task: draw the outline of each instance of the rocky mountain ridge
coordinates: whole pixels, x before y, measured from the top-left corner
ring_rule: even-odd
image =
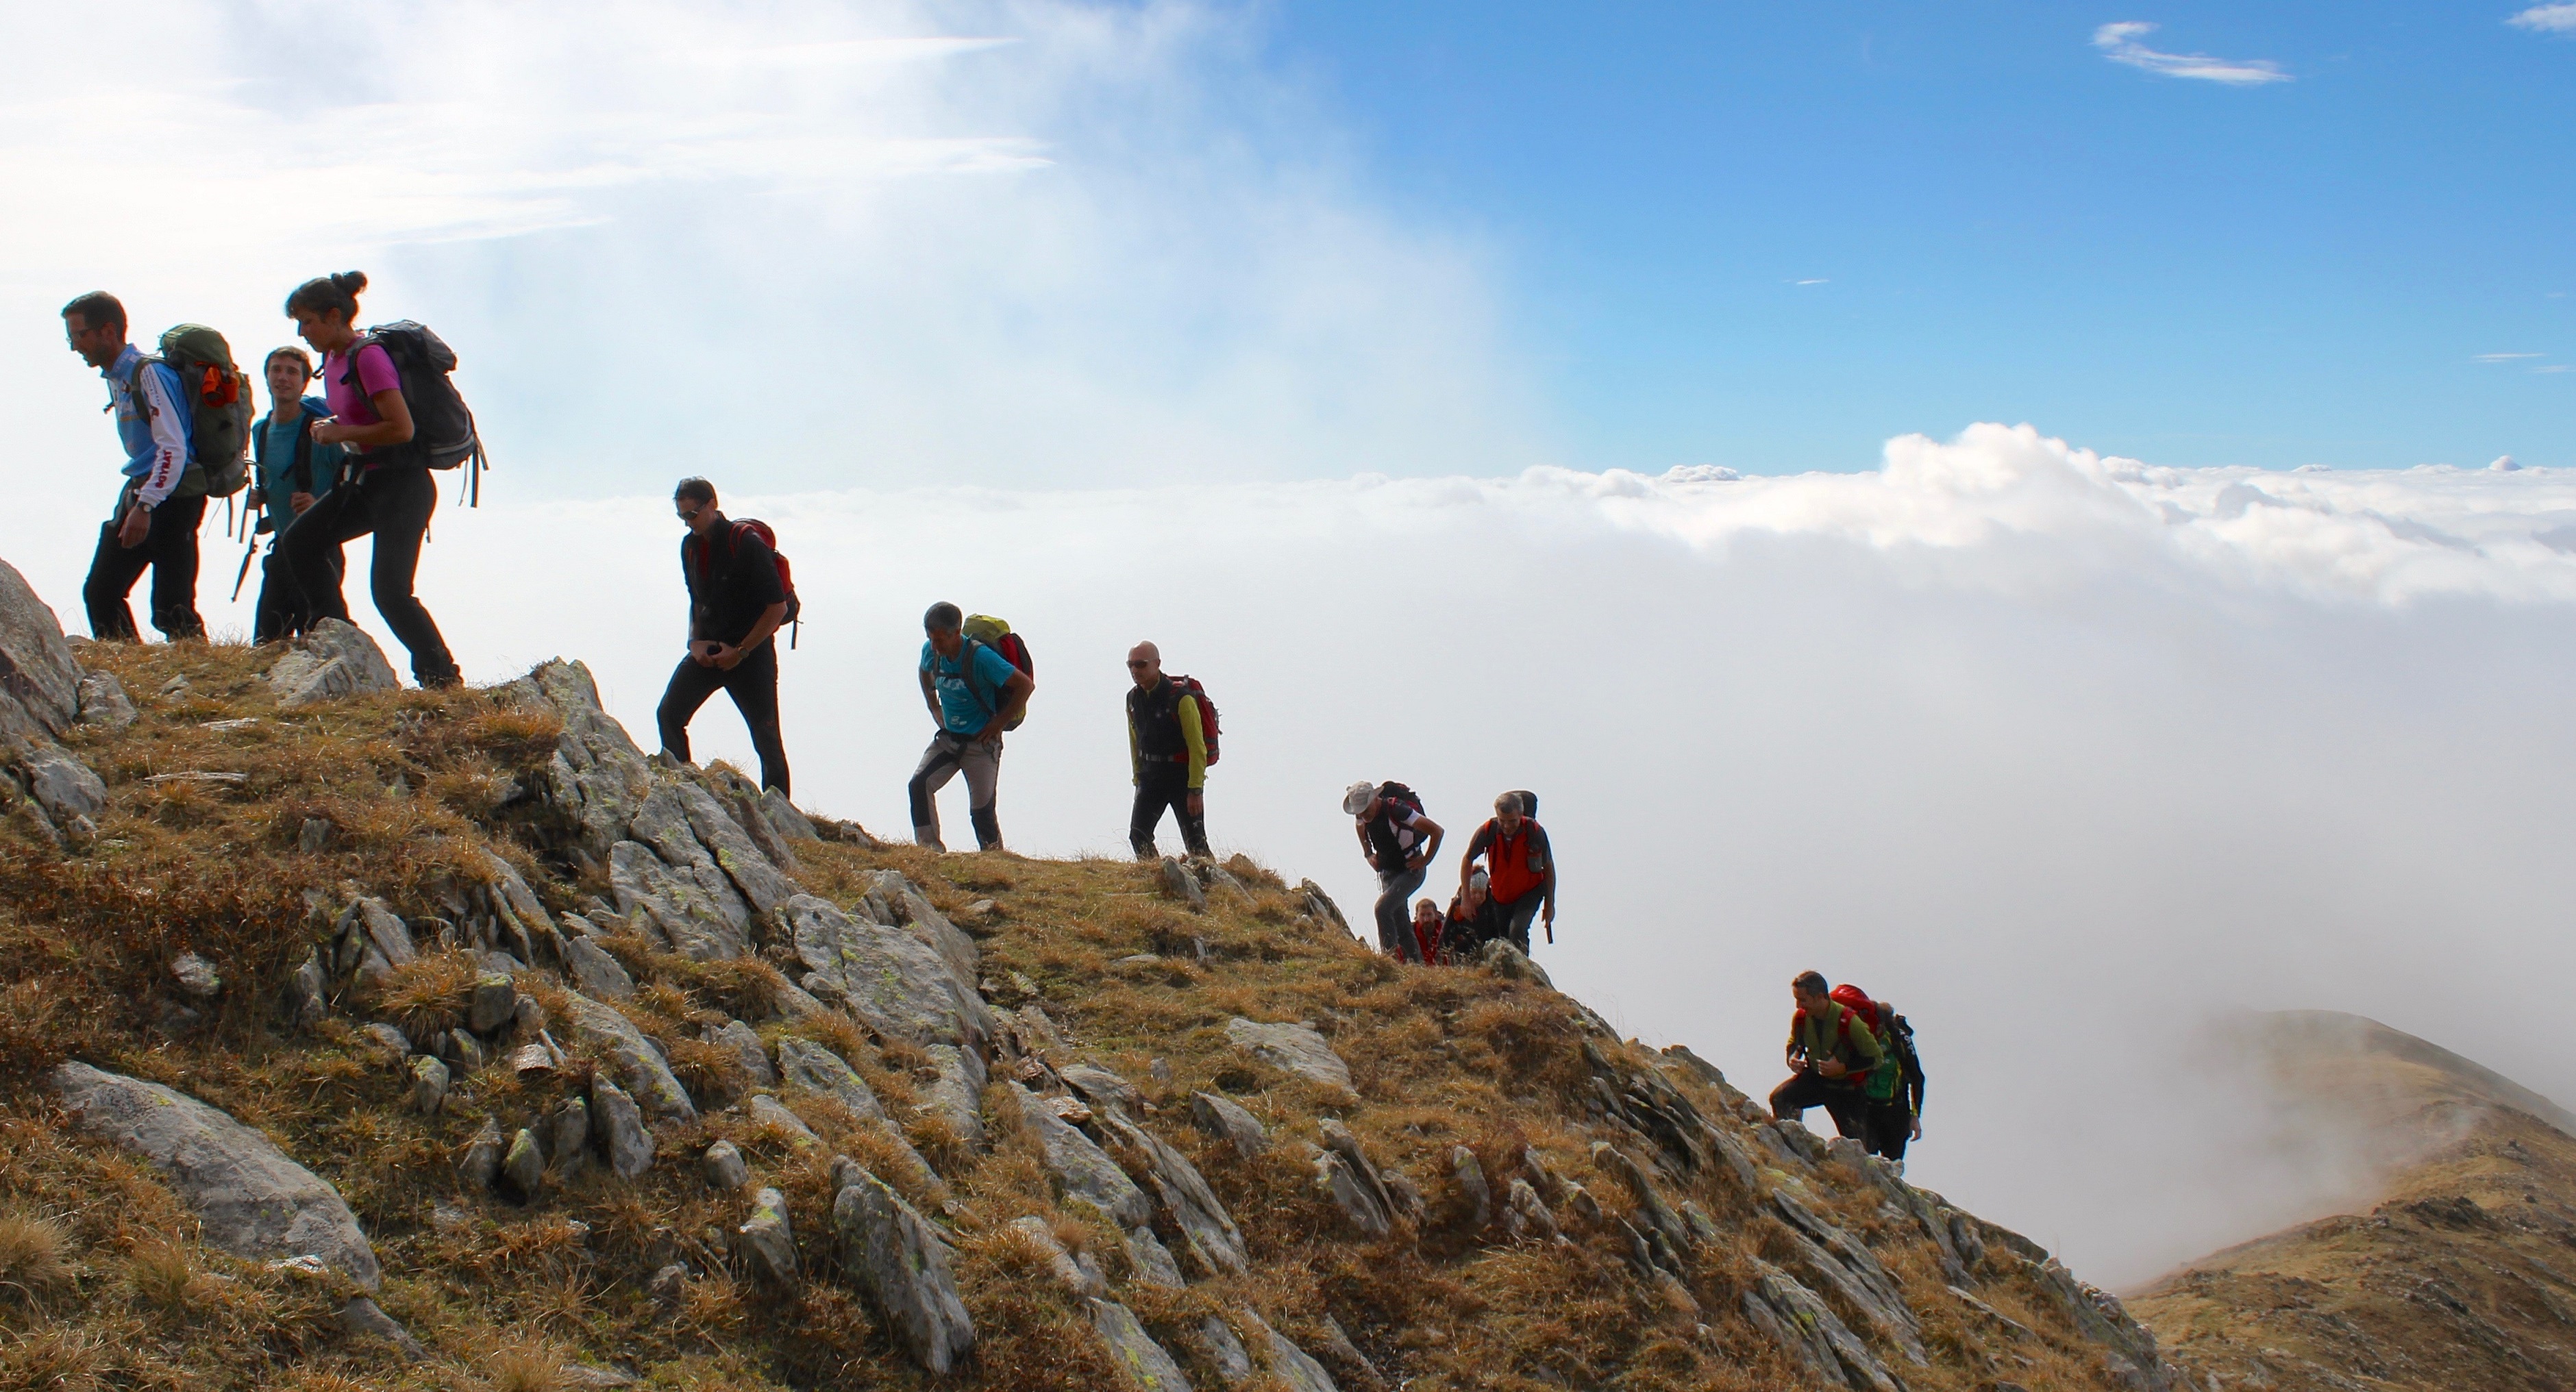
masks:
[[[1250,862],[1142,865],[924,853],[803,812],[735,775],[643,756],[571,662],[484,691],[402,692],[362,632],[334,624],[296,648],[70,646],[13,570],[0,570],[0,972],[0,1383],[68,1387],[903,1387],[1220,1389],[1541,1388],[2167,1389],[2181,1376],[2143,1325],[2033,1244],[1800,1127],[1776,1125],[1704,1060],[1623,1040],[1507,946],[1467,969],[1405,968],[1360,947],[1327,895]]]

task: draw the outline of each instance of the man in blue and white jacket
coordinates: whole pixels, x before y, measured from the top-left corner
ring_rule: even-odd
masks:
[[[140,636],[126,598],[147,567],[154,572],[150,596],[152,625],[170,640],[204,636],[205,628],[194,601],[199,565],[198,534],[206,506],[206,480],[193,459],[189,435],[192,416],[176,371],[149,360],[127,341],[127,318],[121,302],[105,292],[90,292],[62,309],[69,346],[107,380],[127,479],[101,535],[82,594],[94,638],[132,640]]]

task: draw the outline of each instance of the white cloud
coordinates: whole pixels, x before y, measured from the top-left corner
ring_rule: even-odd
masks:
[[[2507,20],[2508,24],[2540,32],[2576,33],[2576,3],[2550,3],[2532,7],[2516,13]]]
[[[2160,27],[2153,23],[2130,21],[2101,24],[2091,40],[2110,60],[2161,75],[2217,82],[2230,85],[2256,85],[2293,80],[2272,60],[2227,60],[2199,54],[2172,54],[2150,48],[2139,41]]]
[[[1829,283],[1828,278],[1811,278],[1795,280],[1791,283],[1798,286],[1811,286]]]
[[[2500,352],[2475,355],[2472,360],[2483,363],[2497,363],[2538,358],[2546,355],[2533,352]]]
[[[2531,371],[2537,374],[2558,374],[2576,371],[2576,365],[2564,364],[2549,364],[2532,368]]]

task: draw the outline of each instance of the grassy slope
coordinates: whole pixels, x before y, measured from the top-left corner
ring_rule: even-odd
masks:
[[[660,1040],[707,1112],[698,1125],[659,1127],[661,1163],[633,1184],[594,1171],[530,1207],[463,1191],[452,1165],[486,1114],[515,1125],[581,1085],[580,1069],[525,1082],[496,1067],[473,1076],[437,1118],[407,1111],[405,1079],[354,1030],[371,1018],[425,1030],[456,1018],[472,967],[436,951],[306,1035],[287,1031],[274,1004],[288,972],[351,892],[380,893],[408,918],[436,914],[442,885],[476,878],[474,847],[492,844],[560,911],[605,891],[547,853],[557,833],[514,790],[551,752],[553,729],[478,692],[406,693],[280,713],[255,678],[268,656],[237,646],[86,648],[83,661],[117,670],[145,713],[132,730],[71,741],[109,783],[113,804],[93,845],[58,853],[22,811],[0,824],[0,1387],[551,1388],[565,1362],[616,1363],[674,1387],[920,1386],[830,1259],[827,1162],[718,1108],[740,1090],[739,1065],[694,1036],[730,1016],[822,1037],[853,1059],[899,1118],[918,1093],[920,1055],[836,1019],[790,1026],[762,1008],[776,973],[765,961],[697,965],[623,938],[615,946],[644,987],[628,1012]],[[1032,989],[1084,1058],[1134,1080],[1153,1103],[1145,1124],[1194,1157],[1248,1236],[1255,1272],[1174,1292],[1128,1284],[1120,1294],[1210,1389],[1199,1316],[1248,1303],[1314,1350],[1331,1313],[1386,1373],[1415,1387],[1772,1389],[1806,1384],[1736,1313],[1756,1255],[1787,1255],[1786,1232],[1721,1174],[1671,1189],[1713,1213],[1727,1236],[1695,1254],[1696,1319],[1632,1275],[1607,1236],[1520,1247],[1462,1229],[1445,1157],[1469,1144],[1499,1193],[1525,1144],[1619,1215],[1632,1201],[1587,1158],[1596,1138],[1646,1151],[1590,1104],[1581,1011],[1564,997],[1479,970],[1406,969],[1300,914],[1275,877],[1237,858],[1259,892],[1187,914],[1135,865],[804,845],[806,885],[848,903],[874,868],[899,867],[983,939],[984,973],[1005,1006]],[[424,1363],[338,1332],[336,1291],[209,1250],[152,1171],[65,1128],[39,1080],[65,1056],[162,1081],[222,1107],[338,1186],[372,1236],[387,1273],[381,1302],[432,1349]],[[988,1092],[993,1150],[970,1155],[923,1117],[911,1137],[942,1173],[906,1182],[916,1203],[944,1215],[961,1248],[960,1282],[982,1338],[965,1387],[1116,1387],[1077,1304],[1036,1277],[1027,1248],[998,1231],[1014,1216],[1041,1213],[1121,1275],[1115,1236],[1057,1207],[1032,1145]],[[2038,1336],[2008,1339],[1945,1293],[1930,1246],[1843,1165],[1803,1175],[1817,1208],[1868,1242],[1905,1283],[1936,1366],[1903,1372],[1919,1391],[2106,1386],[2098,1356],[2021,1276],[1990,1270],[1980,1294]],[[1380,1243],[1346,1240],[1293,1150],[1323,1115],[1342,1115],[1381,1165],[1409,1173],[1429,1199],[1425,1220]],[[756,1287],[726,1259],[722,1237],[747,1205],[701,1180],[694,1155],[723,1135],[788,1196],[810,1278],[792,1294]],[[1315,1022],[1350,1063],[1362,1101],[1353,1108],[1244,1061],[1221,1034],[1232,1015]],[[1287,1143],[1248,1163],[1186,1123],[1189,1091],[1230,1089]],[[166,966],[190,948],[214,960],[228,987],[201,1019],[177,1016]],[[1658,1067],[1710,1118],[1741,1130],[1717,1088],[1645,1049],[1600,1040],[1623,1067]],[[836,1147],[870,1160],[885,1148],[812,1099],[794,1099]],[[675,1311],[647,1298],[649,1274],[675,1259],[697,1270]],[[240,787],[148,778],[192,769],[248,772]],[[309,817],[338,828],[320,854],[295,849]]]
[[[2372,1211],[2309,1223],[2215,1254],[2127,1302],[2179,1358],[2234,1385],[2305,1389],[2563,1389],[2576,1381],[2576,1139],[2518,1108],[2529,1094],[2475,1067],[2446,1066],[2449,1056],[2424,1046],[2409,1050],[2322,1050],[2288,1061],[2289,1080],[2305,1096],[2373,1119],[2402,1160]]]

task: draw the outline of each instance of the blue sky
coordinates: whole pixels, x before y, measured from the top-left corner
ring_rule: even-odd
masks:
[[[2576,361],[2575,165],[2564,144],[2576,83],[2576,37],[2508,25],[2513,5],[2165,4],[2142,9],[2016,4],[1562,5],[1296,3],[1275,8],[1272,61],[1310,84],[1354,134],[1381,195],[1500,248],[1513,321],[1582,463],[1646,468],[1704,461],[1763,471],[1864,466],[1887,436],[1987,419],[2030,422],[2097,448],[2174,463],[2480,464],[2509,451],[2529,462],[2576,462],[2576,374],[2533,371]],[[2094,33],[2119,20],[2155,23],[2147,48],[2275,63],[2288,80],[2243,85],[2170,76],[2111,61]]]

